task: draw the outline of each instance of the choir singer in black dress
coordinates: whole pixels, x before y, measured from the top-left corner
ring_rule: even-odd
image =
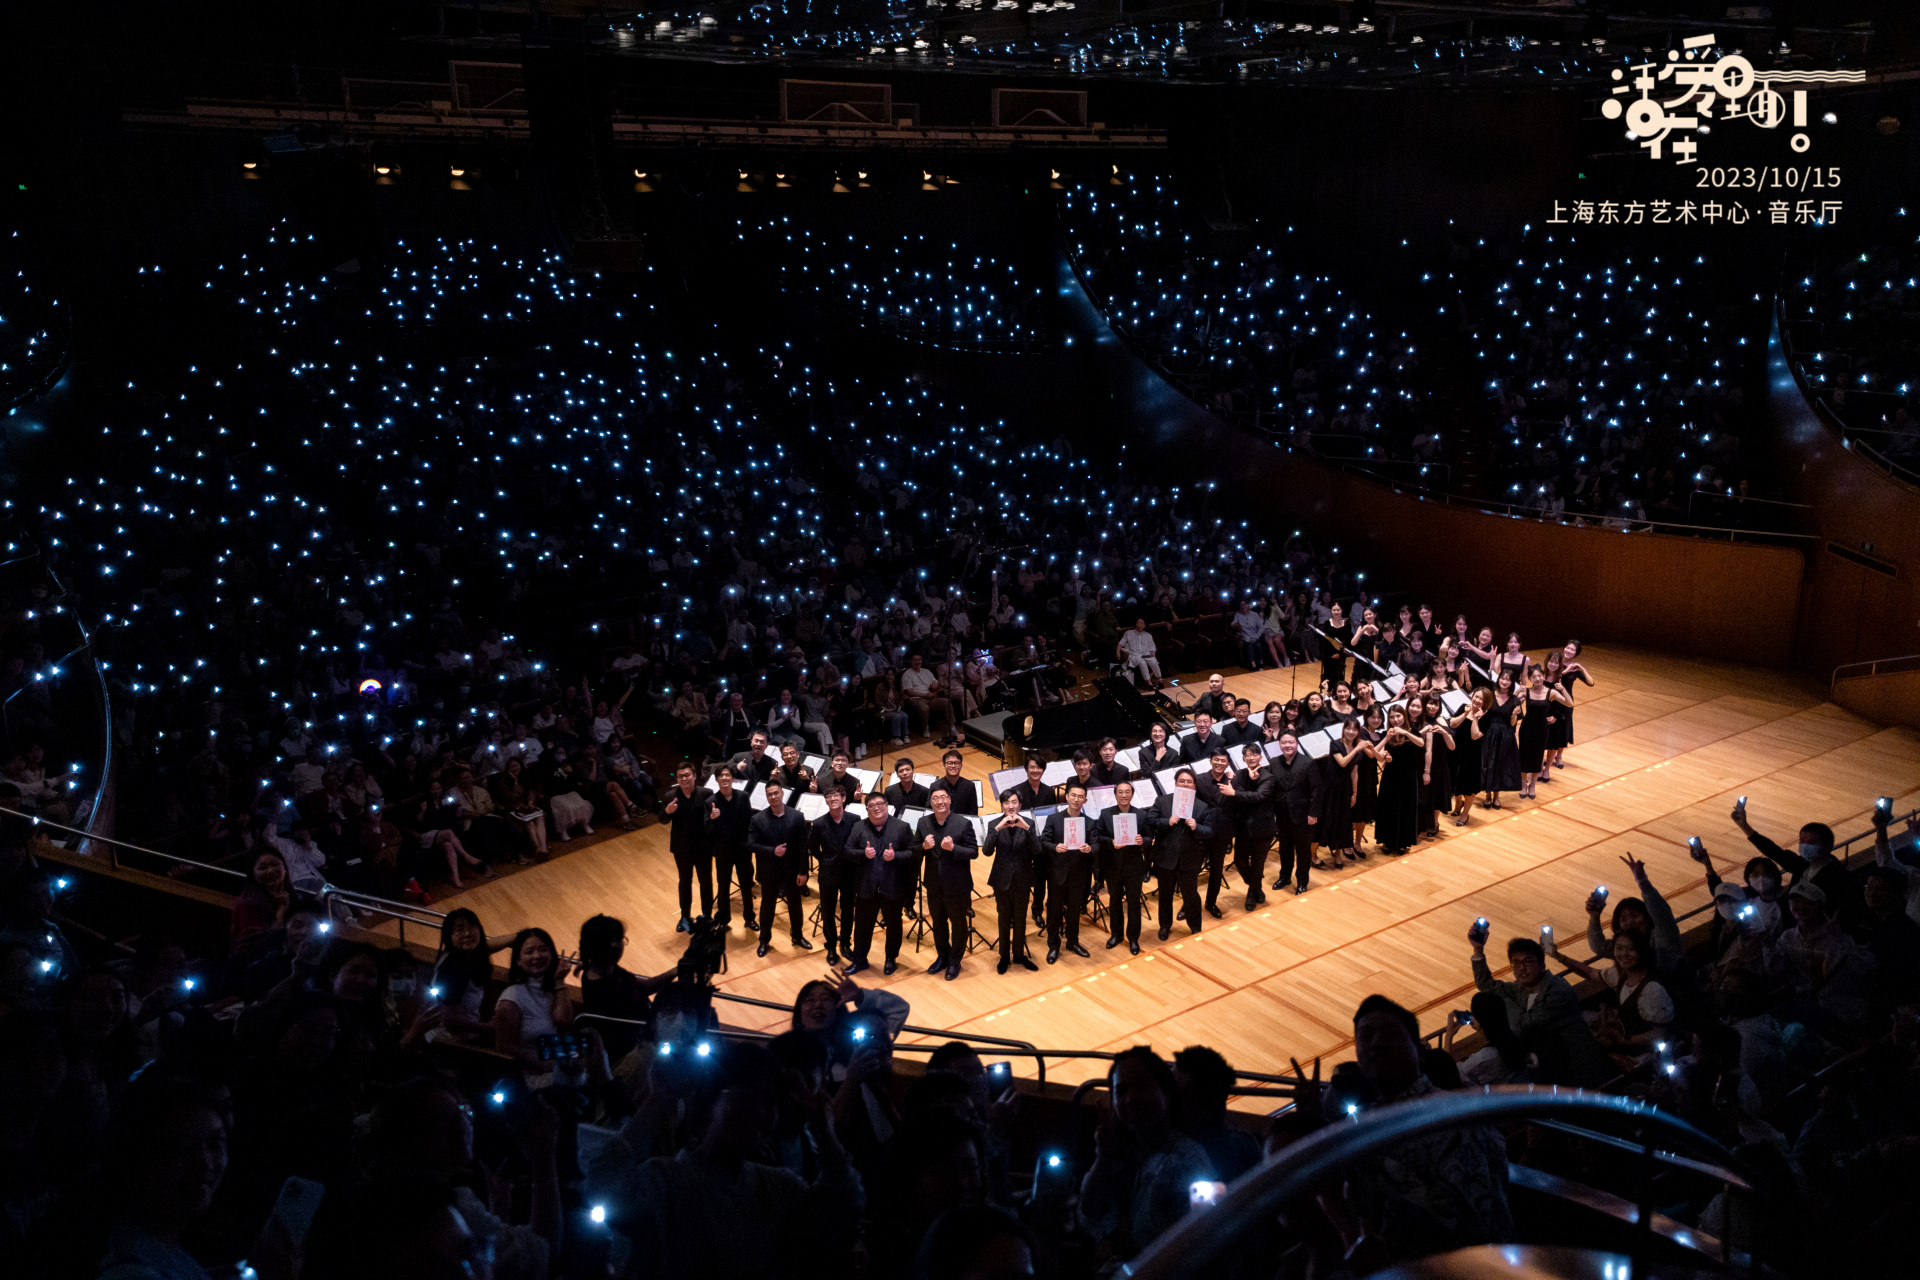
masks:
[[[943,789],[931,792],[931,814],[919,819],[915,833],[921,848],[928,917],[938,953],[928,972],[944,972],[947,981],[957,978],[966,945],[972,896],[971,863],[978,853],[977,835],[967,816],[954,812],[952,792]]]
[[[997,972],[1004,975],[1013,961],[1030,970],[1038,970],[1027,951],[1025,921],[1028,899],[1036,880],[1039,846],[1032,820],[1024,812],[1020,786],[1002,792],[1000,815],[989,823],[984,851],[992,856],[988,882],[995,892],[999,958]]]

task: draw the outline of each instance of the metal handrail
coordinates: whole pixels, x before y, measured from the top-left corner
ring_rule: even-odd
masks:
[[[37,826],[70,833],[107,846],[109,853],[107,864],[114,869],[122,868],[117,852],[122,849],[161,859],[167,862],[250,882],[248,874],[233,868],[200,861],[110,837],[94,834],[0,805],[0,814],[22,818]],[[318,895],[324,905],[336,900],[353,911],[372,911],[388,916],[400,924],[400,940],[404,946],[404,925],[409,922],[436,927],[445,919],[445,914],[411,903],[395,901],[348,889],[326,882]],[[82,850],[80,856],[94,856]]]
[[[1831,852],[1845,864],[1852,855],[1842,852],[1858,841],[1877,836],[1877,829],[1870,826],[1866,831],[1860,832],[1842,841],[1837,840]],[[1714,903],[1710,901],[1676,917],[1676,924],[1714,910]],[[1920,819],[1920,807],[1902,814],[1890,816],[1889,825],[1901,821],[1912,821]]]
[[[1242,1176],[1210,1210],[1186,1216],[1128,1264],[1129,1276],[1165,1280],[1209,1274],[1246,1229],[1271,1219],[1286,1206],[1325,1186],[1338,1186],[1341,1175],[1352,1167],[1419,1138],[1466,1126],[1590,1117],[1629,1122],[1640,1130],[1635,1149],[1653,1163],[1658,1141],[1697,1152],[1711,1161],[1702,1169],[1737,1191],[1757,1184],[1734,1154],[1698,1128],[1645,1102],[1629,1098],[1547,1086],[1493,1086],[1483,1090],[1436,1094],[1355,1114],[1352,1122],[1331,1124]],[[1643,1207],[1640,1224],[1650,1232],[1653,1215]]]
[[[1920,653],[1892,657],[1844,663],[1835,667],[1829,681],[1830,692],[1843,672],[1856,668],[1868,668],[1863,674],[1870,675],[1877,674],[1880,666],[1894,663],[1920,661]]]

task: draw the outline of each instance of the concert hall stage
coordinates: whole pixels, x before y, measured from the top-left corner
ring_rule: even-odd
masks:
[[[1633,890],[1621,854],[1645,859],[1653,882],[1682,915],[1708,901],[1701,870],[1686,857],[1686,838],[1702,836],[1722,876],[1735,877],[1752,852],[1728,819],[1735,796],[1745,794],[1754,828],[1790,844],[1801,822],[1826,821],[1844,838],[1864,829],[1874,796],[1887,794],[1908,808],[1920,786],[1920,736],[1906,729],[1882,729],[1828,702],[1814,682],[1795,674],[1594,644],[1581,655],[1598,687],[1577,689],[1576,742],[1537,802],[1506,796],[1502,811],[1474,810],[1470,827],[1442,826],[1442,837],[1396,859],[1377,853],[1355,868],[1316,873],[1305,896],[1269,889],[1269,904],[1248,915],[1238,878],[1220,898],[1226,916],[1191,938],[1182,922],[1160,943],[1150,885],[1140,956],[1104,948],[1103,929],[1084,923],[1080,937],[1092,956],[1044,964],[1044,939],[1029,941],[1041,970],[995,974],[996,954],[978,947],[954,982],[924,973],[933,951],[905,948],[897,975],[881,977],[879,938],[862,985],[884,985],[911,1001],[913,1024],[978,1032],[1060,1049],[1118,1048],[1144,1041],[1167,1053],[1191,1043],[1209,1043],[1247,1070],[1286,1071],[1288,1059],[1350,1054],[1351,1012],[1365,995],[1379,991],[1417,1011],[1429,1031],[1472,994],[1465,932],[1476,915],[1491,919],[1495,945],[1550,923],[1571,952],[1585,958],[1583,901],[1596,884],[1610,884],[1615,901]],[[436,901],[476,909],[490,934],[540,924],[571,953],[581,920],[599,911],[622,917],[629,933],[626,967],[647,974],[669,969],[683,947],[666,829],[656,824]],[[780,919],[769,956],[758,960],[737,913],[723,989],[783,1003],[826,970],[823,949],[796,953]],[[1294,688],[1294,671],[1236,674],[1228,668],[1230,690],[1260,706]],[[723,1003],[725,1023],[784,1030],[784,1014]],[[861,763],[883,769],[900,753],[935,771],[940,751],[924,744]],[[1099,1074],[1092,1063],[1049,1062],[1049,1079],[1072,1081]],[[976,896],[977,928],[996,936],[992,895]],[[983,779],[998,761],[969,749],[966,775]],[[1310,666],[1297,673],[1303,696],[1317,672]]]

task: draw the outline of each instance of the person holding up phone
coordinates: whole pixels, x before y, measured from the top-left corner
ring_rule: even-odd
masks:
[[[1762,857],[1770,858],[1790,879],[1784,883],[1787,890],[1808,879],[1821,888],[1827,908],[1839,919],[1850,922],[1858,913],[1858,891],[1843,862],[1833,855],[1835,837],[1832,828],[1824,823],[1810,822],[1799,828],[1796,849],[1785,849],[1755,830],[1748,820],[1747,807],[1742,804],[1736,806],[1731,815],[1732,820]]]

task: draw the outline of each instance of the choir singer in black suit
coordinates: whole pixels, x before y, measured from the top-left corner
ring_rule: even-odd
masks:
[[[978,839],[969,818],[953,811],[953,793],[943,789],[931,792],[931,813],[919,819],[915,832],[921,851],[928,917],[938,954],[928,973],[944,971],[947,981],[957,978],[966,945],[972,896],[971,863],[978,854]]]
[[[853,962],[846,971],[850,974],[868,969],[871,943],[876,917],[882,921],[885,934],[884,974],[894,973],[901,944],[901,913],[913,894],[920,851],[907,824],[889,815],[886,796],[875,794],[867,798],[868,819],[858,824],[849,844],[864,862],[855,913],[855,935],[850,953]]]
[[[1246,910],[1253,910],[1266,900],[1262,887],[1265,861],[1275,836],[1274,794],[1275,782],[1272,772],[1264,768],[1264,751],[1258,743],[1248,743],[1242,749],[1243,767],[1234,774],[1231,803],[1234,819],[1234,866],[1248,887]]]
[[[1147,813],[1149,830],[1153,843],[1152,857],[1159,885],[1159,936],[1163,941],[1170,936],[1174,912],[1174,899],[1176,888],[1180,894],[1184,917],[1192,934],[1202,930],[1198,886],[1198,872],[1207,859],[1216,828],[1225,824],[1224,815],[1197,793],[1195,773],[1184,767],[1174,775],[1174,789],[1196,791],[1191,819],[1173,819],[1174,794],[1160,795]]]
[[[1066,950],[1085,958],[1091,954],[1079,942],[1079,926],[1090,889],[1094,841],[1093,821],[1082,813],[1087,789],[1078,781],[1067,784],[1064,807],[1048,817],[1041,837],[1042,847],[1051,853],[1048,923],[1048,964],[1057,963],[1064,936]],[[1066,824],[1069,819],[1081,819],[1084,831],[1079,844],[1066,844]]]
[[[841,947],[852,944],[854,908],[865,864],[859,852],[849,848],[860,820],[848,807],[845,789],[832,785],[826,791],[827,813],[812,823],[811,845],[819,883],[819,905],[828,963],[837,966]]]
[[[697,787],[695,769],[691,763],[682,763],[676,770],[674,787],[668,794],[662,810],[670,826],[669,845],[677,868],[680,918],[675,930],[683,933],[689,931],[692,881],[697,871],[699,884],[701,916],[710,916],[712,909],[712,848],[706,832],[710,793]]]
[[[1062,802],[1060,788],[1043,783],[1045,764],[1037,759],[1029,759],[1025,765],[1026,780],[1014,788],[1020,798],[1021,806],[1029,824],[1043,821],[1037,810],[1057,808]],[[1035,926],[1044,929],[1046,925],[1046,906],[1052,853],[1043,845],[1037,846],[1031,909]]]
[[[1233,773],[1229,751],[1216,735],[1214,749],[1205,762],[1205,770],[1193,774],[1198,797],[1214,811],[1215,817],[1210,826],[1210,834],[1205,840],[1205,864],[1209,874],[1205,904],[1206,911],[1216,919],[1223,918],[1218,903],[1219,893],[1226,881],[1226,858],[1235,836],[1233,816]]]
[[[1025,921],[1028,897],[1035,885],[1039,846],[1032,819],[1025,814],[1020,786],[1001,793],[1001,814],[988,825],[985,849],[993,858],[988,880],[995,893],[999,952],[998,973],[1005,974],[1014,960],[1030,971],[1038,968],[1027,953]],[[1029,781],[1035,780],[1030,770]]]
[[[1274,784],[1272,801],[1280,854],[1280,870],[1274,888],[1282,888],[1292,877],[1296,896],[1307,891],[1312,858],[1313,830],[1323,810],[1321,774],[1315,761],[1299,750],[1297,739],[1290,733],[1280,738],[1281,755],[1273,759],[1270,771]]]
[[[1121,781],[1115,788],[1115,805],[1101,814],[1096,823],[1097,836],[1106,865],[1105,876],[1110,890],[1109,903],[1110,935],[1106,945],[1109,950],[1126,941],[1133,955],[1139,954],[1143,881],[1147,873],[1145,813],[1133,807],[1134,788],[1131,782]],[[1117,834],[1115,819],[1122,815],[1132,816],[1135,833],[1124,844]]]
[[[813,950],[813,943],[805,937],[800,888],[808,881],[809,830],[805,817],[785,804],[786,791],[779,782],[770,779],[766,784],[767,809],[755,814],[750,821],[748,844],[756,859],[761,892],[760,936],[756,954],[763,957],[768,953],[777,905],[784,900],[789,914],[791,944],[800,949]]]

